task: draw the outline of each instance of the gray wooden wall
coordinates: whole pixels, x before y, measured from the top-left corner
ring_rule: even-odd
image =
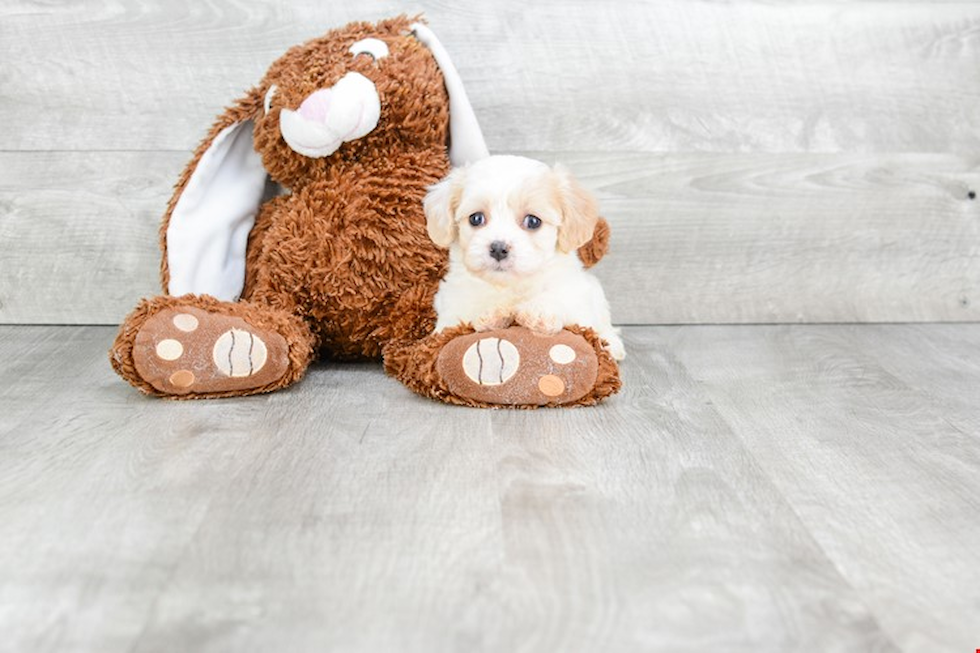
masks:
[[[968,198],[980,185],[980,2],[739,1],[587,2],[583,0],[474,2],[362,0],[358,2],[193,0],[52,2],[3,0],[0,11],[0,323],[117,323],[140,296],[157,293],[157,226],[176,176],[217,113],[252,84],[285,48],[352,20],[423,11],[456,60],[492,150],[565,162],[596,191],[614,230],[612,254],[598,267],[619,323],[980,320],[980,201]]]

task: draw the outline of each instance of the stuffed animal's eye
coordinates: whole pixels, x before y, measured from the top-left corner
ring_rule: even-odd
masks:
[[[522,224],[525,229],[531,230],[535,230],[541,227],[542,223],[542,220],[536,216],[528,214],[530,215],[525,216]]]
[[[274,83],[270,87],[265,96],[264,101],[264,109],[266,114],[268,114],[271,108],[272,99],[278,88]]]
[[[353,44],[348,51],[355,57],[361,54],[368,54],[376,61],[389,55],[389,49],[386,43],[380,39],[372,38],[368,38],[359,41]]]
[[[469,224],[474,227],[479,227],[484,225],[486,221],[485,215],[481,212],[477,212],[469,216]]]

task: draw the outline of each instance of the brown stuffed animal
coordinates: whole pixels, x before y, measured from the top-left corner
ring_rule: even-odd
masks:
[[[468,325],[434,334],[433,296],[446,267],[446,253],[428,239],[422,205],[426,190],[451,168],[487,155],[485,143],[458,76],[441,44],[427,27],[404,16],[375,24],[354,23],[291,49],[272,65],[260,83],[221,115],[179,179],[161,227],[163,295],[142,301],[124,322],[109,355],[114,370],[147,394],[173,398],[241,396],[283,388],[300,379],[316,355],[344,359],[386,357],[386,369],[418,393],[459,404],[527,406],[594,403],[619,389],[618,370],[594,333],[573,327],[555,336],[537,335],[519,327],[492,334],[475,334]],[[461,363],[474,344],[491,336],[521,350],[522,372],[509,384],[493,385],[468,377]],[[580,255],[589,264],[601,257],[608,239],[607,226],[604,222]],[[559,365],[547,357],[550,346],[560,340],[578,353],[573,364]]]

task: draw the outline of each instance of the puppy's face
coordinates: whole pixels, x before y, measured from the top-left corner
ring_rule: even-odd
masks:
[[[458,244],[464,265],[471,273],[498,285],[534,275],[557,254],[573,252],[591,238],[598,218],[595,200],[563,168],[552,169],[543,163],[522,157],[493,156],[456,170],[431,189],[425,200],[428,232],[433,241],[442,248]]]

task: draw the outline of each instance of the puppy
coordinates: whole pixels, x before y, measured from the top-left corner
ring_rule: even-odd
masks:
[[[428,234],[436,245],[450,250],[449,269],[435,296],[436,332],[461,323],[471,323],[479,331],[502,328],[515,323],[539,332],[556,333],[570,323],[593,328],[608,344],[608,350],[615,360],[622,360],[626,352],[617,330],[612,325],[608,303],[598,280],[584,269],[576,250],[591,239],[598,219],[597,201],[561,167],[551,168],[539,161],[517,156],[492,156],[453,171],[448,177],[431,187],[424,201]]]

